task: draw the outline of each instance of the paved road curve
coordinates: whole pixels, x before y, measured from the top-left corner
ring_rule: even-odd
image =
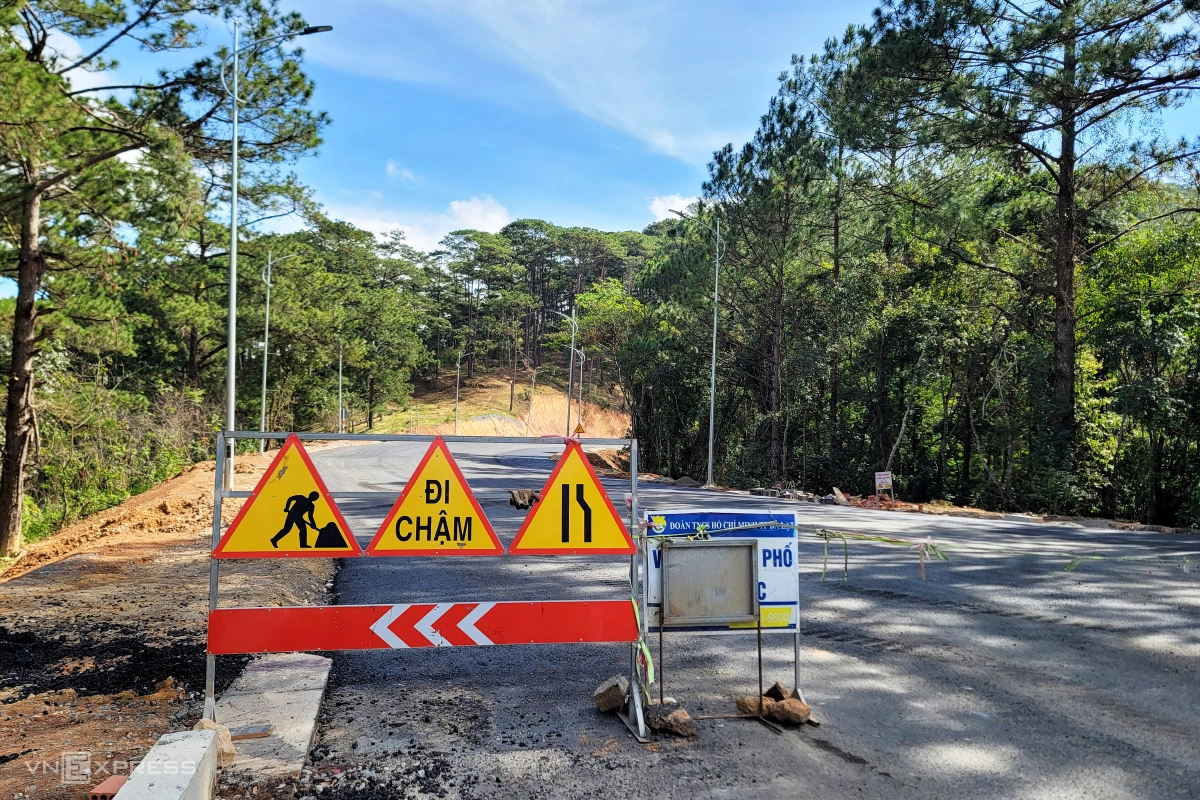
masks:
[[[638,746],[615,718],[597,714],[589,696],[600,680],[627,669],[628,649],[623,645],[444,649],[338,654],[320,731],[321,748],[332,759],[366,764],[380,774],[420,759],[431,765],[425,788],[450,797],[927,798],[1200,798],[1200,581],[1166,560],[1200,552],[1200,539],[1189,537],[902,514],[788,503],[813,525],[912,538],[929,534],[950,548],[951,562],[932,564],[923,583],[917,574],[915,553],[896,547],[851,543],[849,581],[842,580],[840,547],[823,582],[820,541],[800,539],[804,690],[822,726],[777,735],[756,722],[701,721],[699,738]],[[347,560],[335,585],[339,603],[627,597],[626,558],[501,558],[407,558]],[[675,637],[666,639],[666,690],[694,714],[732,712],[732,698],[757,686],[752,637]],[[540,487],[550,471],[549,448],[459,444],[451,449],[506,545],[524,516],[507,505],[507,489]],[[425,446],[391,443],[323,451],[314,458],[332,491],[400,491]],[[644,484],[643,507],[765,507],[767,500]],[[367,544],[390,502],[345,501],[340,504],[362,545]],[[767,637],[766,679],[791,681],[792,637]],[[1109,556],[1064,572],[1065,561],[1021,554],[1085,552]],[[628,485],[612,480],[608,490],[618,501]]]

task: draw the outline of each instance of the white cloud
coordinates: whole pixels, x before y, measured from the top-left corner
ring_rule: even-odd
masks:
[[[697,196],[685,197],[677,193],[669,195],[654,197],[648,205],[657,222],[673,216],[672,209],[686,212],[688,207],[699,200]]]
[[[725,142],[743,140],[750,132],[765,98],[774,90],[775,66],[764,72],[762,95],[746,92],[743,65],[731,62],[738,43],[729,40],[727,27],[702,25],[682,4],[669,2],[513,0],[501,4],[490,0],[344,0],[343,13],[372,22],[376,29],[342,45],[333,37],[312,44],[312,57],[329,66],[392,79],[456,84],[462,91],[485,93],[489,102],[546,102],[505,77],[505,66],[531,77],[539,95],[548,89],[565,106],[637,138],[653,150],[701,165]],[[729,112],[746,104],[754,109],[745,121]],[[390,41],[368,41],[387,32]],[[380,5],[401,13],[389,15]],[[732,127],[725,120],[739,119]]]
[[[411,183],[417,183],[421,181],[416,174],[411,170],[402,166],[393,159],[387,159],[385,169],[388,176],[392,178],[397,178],[404,182]]]
[[[469,229],[497,232],[511,220],[510,212],[488,194],[463,200],[451,201],[443,213],[393,211],[372,206],[346,206],[326,205],[326,213],[333,218],[343,220],[378,235],[385,235],[396,230],[403,230],[408,243],[419,250],[427,252],[438,248],[438,243],[449,233],[456,230]]]
[[[64,68],[84,57],[85,53],[79,41],[55,28],[49,31],[47,49],[57,56],[56,68]],[[83,90],[126,82],[117,78],[113,71],[92,71],[81,66],[69,71],[66,75],[70,82],[72,90]]]

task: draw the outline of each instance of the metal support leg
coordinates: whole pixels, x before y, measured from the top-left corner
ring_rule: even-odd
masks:
[[[215,550],[220,541],[222,522],[222,491],[226,459],[224,433],[218,432],[217,437],[212,537],[212,550]],[[205,697],[203,715],[205,719],[216,721],[215,698],[215,682],[216,660],[214,655],[208,654],[206,660]],[[219,575],[220,561],[210,556],[209,608],[210,612],[217,608],[219,596]]]
[[[630,687],[623,706],[618,714],[638,742],[648,743],[650,738],[643,711],[637,666],[638,643],[631,644]],[[630,569],[630,584],[634,602],[638,600],[639,558],[642,552],[639,524],[638,489],[638,451],[637,440],[633,438],[630,442],[630,479],[631,485],[630,528],[638,545],[638,553],[631,556]],[[647,622],[646,617],[647,608],[643,602],[639,609],[640,624],[638,633],[641,640],[645,639]],[[643,581],[645,571],[643,566]]]
[[[801,638],[799,627],[799,616],[800,606],[799,602],[800,594],[800,590],[799,569],[797,567],[797,595],[796,618],[795,622],[796,626],[796,631],[794,635],[794,688],[793,695],[802,702],[806,702],[800,684],[800,660]],[[799,549],[797,537],[797,555]]]

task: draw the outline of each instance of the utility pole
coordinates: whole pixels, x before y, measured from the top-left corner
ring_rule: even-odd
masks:
[[[339,341],[338,381],[338,432],[343,434],[343,421],[344,419],[343,410],[343,345]]]
[[[236,430],[236,372],[237,322],[236,318],[237,292],[238,156],[238,127],[239,105],[238,90],[239,68],[238,64],[240,23],[235,19],[233,36],[232,115],[231,188],[228,293],[226,403],[226,429],[232,432]],[[227,442],[227,463],[224,473],[225,490],[234,490],[234,456],[236,448],[236,440],[231,438]]]
[[[267,263],[262,275],[265,286],[265,294],[266,300],[265,304],[262,375],[260,405],[260,431],[266,431],[266,403],[268,368],[269,352],[269,328],[271,275],[273,262],[272,258],[273,254],[269,250]],[[259,449],[261,453],[265,452],[266,439],[260,439]]]

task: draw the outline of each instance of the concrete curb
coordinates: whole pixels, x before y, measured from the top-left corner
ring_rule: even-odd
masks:
[[[233,742],[238,756],[229,770],[249,770],[261,775],[282,777],[298,775],[308,759],[316,730],[317,720],[332,664],[332,659],[304,653],[283,653],[263,656],[248,664],[242,674],[216,703],[216,721],[231,728],[266,723],[275,727],[270,736]]]
[[[120,800],[210,800],[215,779],[217,763],[217,733],[212,730],[174,732],[162,736],[141,761],[119,792]]]

